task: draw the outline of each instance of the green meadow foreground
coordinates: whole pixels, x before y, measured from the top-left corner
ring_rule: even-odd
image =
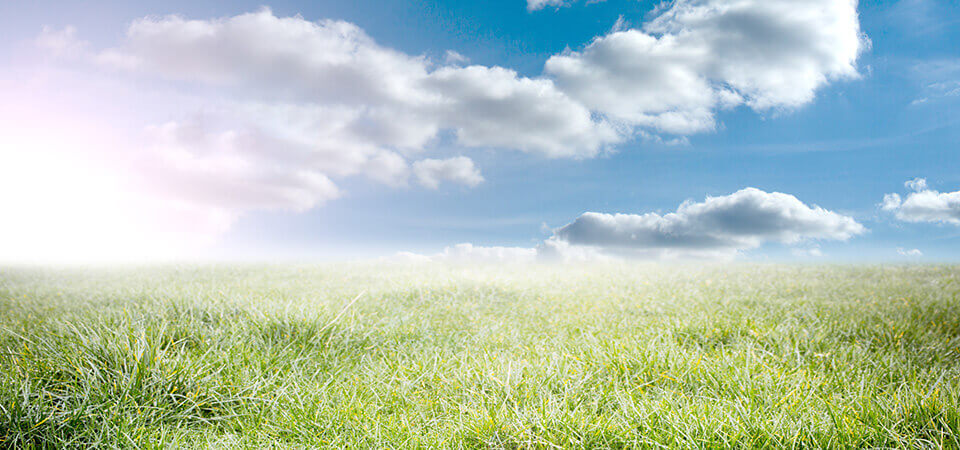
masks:
[[[314,266],[221,266],[111,269],[46,269],[0,268],[0,447],[240,447],[545,448],[568,447],[949,447],[960,446],[960,266],[853,267],[849,266],[680,266],[618,265],[587,268],[539,266],[487,268],[353,264]]]

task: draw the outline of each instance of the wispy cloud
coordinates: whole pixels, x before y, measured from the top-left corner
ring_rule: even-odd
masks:
[[[940,59],[918,63],[913,67],[912,75],[921,86],[921,96],[912,102],[914,106],[934,103],[960,98],[960,58],[955,59]]]
[[[527,10],[531,12],[551,7],[558,9],[563,7],[567,7],[581,0],[526,0]],[[606,0],[585,0],[586,4],[601,3]]]

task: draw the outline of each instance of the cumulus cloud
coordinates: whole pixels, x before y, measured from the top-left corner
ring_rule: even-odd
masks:
[[[791,244],[812,240],[845,240],[865,232],[865,228],[852,218],[815,206],[808,206],[792,195],[774,192],[770,193],[753,188],[747,188],[726,196],[708,197],[702,202],[685,201],[675,212],[662,215],[655,213],[637,214],[607,214],[591,212],[585,213],[571,223],[556,230],[550,240],[573,246],[590,247],[607,254],[642,257],[730,257],[743,250],[756,248],[766,242],[777,242]]]
[[[547,60],[546,71],[556,79],[561,89],[590,108],[627,123],[675,134],[686,134],[711,130],[716,126],[715,114],[717,110],[744,104],[758,111],[796,108],[811,101],[817,90],[832,80],[857,77],[856,60],[869,43],[860,31],[856,0],[813,0],[801,2],[790,0],[676,0],[640,29],[619,30],[597,38],[580,51],[570,51]]]
[[[880,205],[880,209],[894,214],[897,219],[907,222],[919,222],[946,223],[960,226],[960,191],[943,193],[929,188],[925,178],[917,178],[906,182],[905,186],[912,191],[903,198],[897,193],[886,194]]]
[[[478,185],[484,181],[479,171],[474,165],[473,161],[466,157],[461,156],[443,160],[433,159],[424,159],[413,164],[413,171],[420,184],[430,189],[437,189],[442,180],[473,187]]]

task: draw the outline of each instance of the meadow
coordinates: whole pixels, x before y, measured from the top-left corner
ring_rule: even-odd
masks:
[[[229,265],[104,268],[0,267],[0,447],[360,448],[849,448],[853,447],[960,448],[960,266],[649,265],[460,267],[435,265],[331,264],[327,265]]]

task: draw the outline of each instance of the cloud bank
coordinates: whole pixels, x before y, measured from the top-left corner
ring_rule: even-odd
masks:
[[[520,253],[524,261],[533,254],[542,261],[583,262],[622,259],[651,259],[660,260],[733,258],[743,251],[757,248],[771,241],[789,245],[808,244],[796,250],[810,256],[822,256],[817,241],[830,240],[844,241],[866,232],[866,228],[851,217],[804,203],[792,195],[775,192],[770,193],[754,188],[746,188],[729,195],[707,198],[702,202],[685,201],[676,211],[662,215],[653,212],[644,214],[609,214],[590,212],[582,214],[572,222],[553,231],[553,235],[534,249],[527,249]],[[469,259],[471,254],[485,255],[483,247],[467,246],[460,260]],[[500,252],[501,257],[510,258],[514,253]]]

